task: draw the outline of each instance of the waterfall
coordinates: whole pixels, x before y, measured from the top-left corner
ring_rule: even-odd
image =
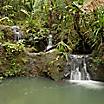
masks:
[[[11,28],[14,34],[14,41],[18,41],[22,39],[23,34],[22,33],[19,26],[12,26]]]
[[[70,80],[90,80],[90,76],[88,72],[88,63],[89,55],[75,55],[71,54],[70,56],[69,54],[69,60],[67,64],[66,65],[64,73],[64,77],[68,79],[70,78]]]
[[[87,65],[86,60],[88,57],[88,55],[70,55],[71,63],[71,69],[70,76],[70,80],[90,80],[90,76],[88,72],[87,71]]]
[[[46,49],[46,50],[50,50],[48,49],[52,48],[52,35],[50,33],[48,41],[48,45]]]
[[[80,73],[78,66],[74,72],[72,69],[70,79],[73,80],[81,80],[81,71]]]

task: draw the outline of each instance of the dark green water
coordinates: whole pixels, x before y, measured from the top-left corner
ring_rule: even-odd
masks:
[[[31,78],[33,79],[25,78],[17,78],[15,79],[10,79],[6,80],[2,83],[0,85],[0,104],[104,104],[104,84],[102,83],[95,82],[89,81],[90,82],[84,81],[80,82],[68,82],[70,81],[64,82],[55,82],[50,80],[39,78]]]

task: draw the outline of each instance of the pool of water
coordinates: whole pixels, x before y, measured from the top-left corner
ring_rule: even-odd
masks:
[[[10,79],[3,81],[0,85],[0,104],[104,104],[104,83],[97,82],[93,81],[60,81],[56,82],[42,78],[13,78],[15,79]]]

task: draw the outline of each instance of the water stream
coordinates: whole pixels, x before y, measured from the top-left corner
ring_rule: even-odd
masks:
[[[52,48],[52,35],[50,34],[48,38],[48,45],[46,49],[46,50],[50,50],[48,49]]]
[[[70,54],[69,57],[69,59],[65,67],[64,73],[64,77],[71,80],[88,80],[92,79],[90,78],[90,74],[88,72],[89,64],[90,66],[88,59],[89,61],[89,55],[76,55]]]
[[[71,71],[70,80],[90,80],[90,76],[88,72],[87,71],[87,61],[88,55],[70,55],[71,61]]]

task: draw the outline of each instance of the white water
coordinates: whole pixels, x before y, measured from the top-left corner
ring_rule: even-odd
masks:
[[[48,45],[46,49],[46,50],[50,50],[48,49],[52,48],[52,35],[50,33],[48,41]]]
[[[71,74],[71,75],[70,79],[73,80],[81,80],[81,71],[80,73],[78,66],[74,72],[72,69]]]
[[[88,55],[70,55],[71,63],[71,69],[70,80],[90,80],[90,76],[88,72],[87,71],[87,67],[86,60],[88,57]]]
[[[11,28],[14,34],[14,41],[18,41],[22,39],[22,35],[23,35],[21,31],[19,26],[12,26]]]
[[[101,89],[99,90],[103,89],[104,89],[104,83],[96,81],[88,80],[67,80],[65,81],[73,84],[74,84],[78,86],[84,87],[90,89],[98,89],[96,90]]]

